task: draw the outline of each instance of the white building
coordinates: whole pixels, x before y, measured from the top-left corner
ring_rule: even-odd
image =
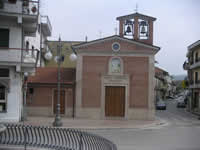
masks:
[[[26,0],[0,0],[0,120],[5,122],[10,121],[20,121],[22,116],[23,106],[23,98],[24,72],[28,72],[29,74],[34,73],[36,66],[43,66],[42,54],[48,50],[45,43],[47,37],[51,35],[52,28],[49,20],[47,16],[41,16],[39,12],[39,0],[30,1]]]

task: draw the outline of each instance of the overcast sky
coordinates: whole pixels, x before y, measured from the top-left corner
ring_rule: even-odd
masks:
[[[57,40],[60,33],[62,40],[68,41],[84,41],[86,35],[90,41],[102,37],[110,36],[115,34],[115,28],[118,27],[118,22],[116,21],[116,17],[130,14],[135,12],[136,2],[138,5],[138,12],[147,15],[157,18],[154,24],[154,45],[161,47],[161,50],[156,55],[156,59],[159,63],[158,66],[168,71],[172,75],[185,74],[187,72],[182,69],[182,65],[186,58],[187,46],[200,39],[200,0],[56,0],[42,0],[42,9],[41,11],[43,15],[49,15],[53,30],[51,40]]]

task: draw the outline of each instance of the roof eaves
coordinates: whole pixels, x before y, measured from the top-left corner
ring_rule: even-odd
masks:
[[[129,15],[120,16],[115,19],[119,20],[124,19],[129,19],[136,16],[139,17],[149,19],[153,21],[157,20],[156,19],[156,18],[149,16],[138,13],[134,13]]]
[[[198,46],[200,46],[200,40],[197,41],[192,44],[188,46],[188,50],[190,50]]]
[[[88,42],[78,44],[74,45],[72,45],[73,50],[74,49],[77,49],[82,47],[87,46],[91,44],[95,44],[95,43],[111,39],[115,37],[121,40],[125,40],[132,43],[141,45],[142,46],[143,46],[154,49],[155,50],[158,52],[160,49],[161,48],[153,45],[147,44],[143,42],[132,40],[127,38],[121,37],[118,35],[114,35],[112,36],[111,36],[95,40]]]

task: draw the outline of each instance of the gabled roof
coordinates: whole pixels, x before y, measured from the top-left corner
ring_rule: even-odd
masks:
[[[57,82],[57,78],[58,68],[56,67],[43,67],[45,68],[40,67],[36,69],[36,72],[34,76],[30,76],[28,79],[28,83],[31,84],[31,83],[35,83],[42,84],[40,83],[52,84],[56,84]],[[60,69],[61,73],[60,72],[61,76],[61,83],[64,84],[73,84],[75,82],[76,72],[75,68],[62,68]]]
[[[137,13],[135,13],[128,15],[121,16],[116,18],[117,20],[126,19],[131,19],[135,17],[138,17],[142,19],[155,21],[156,19],[156,18],[149,16],[141,14],[136,12]]]
[[[159,51],[160,49],[161,48],[150,44],[148,44],[140,41],[132,40],[134,39],[130,39],[123,37],[118,36],[120,35],[114,35],[112,36],[107,37],[103,38],[102,38],[95,40],[91,41],[78,44],[72,46],[73,48],[77,50],[77,49],[82,48],[86,46],[88,46],[94,44],[99,43],[110,40],[116,39],[128,42],[134,44],[138,44],[136,45],[142,46],[148,48],[155,49],[153,50]]]
[[[69,59],[70,55],[74,52],[73,51],[71,47],[73,45],[78,44],[84,42],[82,41],[61,41],[62,48],[61,49],[61,55],[64,55],[65,57],[64,61],[61,64],[62,67],[71,68],[75,68],[76,66],[76,61],[72,61]],[[57,64],[54,59],[57,54],[57,50],[59,42],[60,41],[47,41],[47,44],[53,56],[54,57],[50,60],[46,60],[45,62],[45,66],[48,67],[57,67]]]

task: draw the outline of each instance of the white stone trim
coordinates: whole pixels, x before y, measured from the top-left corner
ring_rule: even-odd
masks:
[[[154,57],[155,56],[149,56],[149,75],[148,80],[149,78],[148,82],[149,80],[148,87],[148,107],[149,111],[152,111],[152,113],[155,113],[154,97],[154,92],[155,82],[154,77],[155,73],[154,60],[155,62]]]
[[[101,43],[107,41],[115,40],[119,40],[134,44],[139,45],[144,47],[153,49],[157,51],[161,48],[153,46],[143,43],[128,39],[120,37],[116,35],[115,35],[113,36],[112,36],[96,40],[88,42],[81,44],[76,45],[72,46],[76,49],[77,49],[89,46],[90,45],[96,44],[97,43]]]
[[[123,75],[124,71],[124,64],[122,58],[115,56],[114,56],[110,58],[108,64],[108,74],[111,75]],[[112,65],[112,60],[116,58],[120,60],[120,72],[118,73],[114,73],[111,71]]]
[[[114,53],[108,52],[110,53],[106,52],[107,53],[98,52],[100,53],[96,52],[81,52],[79,53],[78,54],[78,55],[85,56],[105,56],[120,57],[125,56],[130,57],[128,56],[134,57],[132,56],[137,57],[148,57],[154,55],[154,54],[139,53],[122,53],[124,54],[120,53]]]
[[[151,55],[155,55],[156,54],[155,51],[149,50],[131,50],[133,51],[129,50],[121,50],[117,52],[113,52],[111,48],[111,50],[100,50],[102,49],[95,51],[89,50],[85,50],[77,51],[78,54],[87,54],[85,55],[89,54],[93,54],[95,53],[99,55],[108,55],[106,54],[113,55],[130,55],[134,54],[132,55],[139,54],[143,54],[147,55],[147,54]]]
[[[120,44],[117,42],[113,42],[111,47],[114,53],[115,52],[119,52],[121,48]],[[114,48],[114,44],[116,44],[120,47],[116,50]]]
[[[81,116],[81,112],[79,110],[81,109],[82,105],[82,73],[83,61],[83,57],[82,55],[78,55],[77,57],[76,70],[76,101],[75,105],[76,104],[75,108],[76,112],[75,110],[75,115],[76,117]]]
[[[114,117],[106,117],[105,114],[105,90],[106,86],[121,86],[125,87],[125,116],[121,118],[124,119],[128,119],[129,102],[129,93],[130,89],[129,86],[130,88],[129,82],[130,80],[128,75],[115,76],[111,75],[103,75],[101,78],[102,82],[101,87],[101,118],[103,119],[107,119],[112,118]]]

